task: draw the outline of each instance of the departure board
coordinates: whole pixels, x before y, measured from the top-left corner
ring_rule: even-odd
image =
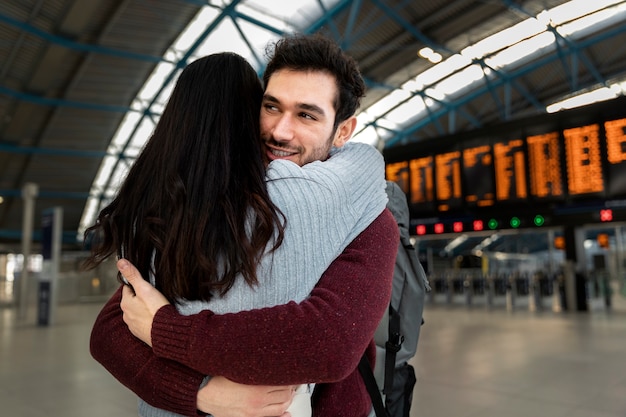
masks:
[[[397,183],[405,194],[408,194],[409,190],[409,164],[405,161],[401,162],[386,164],[386,178],[389,180]]]
[[[600,207],[604,204],[623,205],[626,219],[626,96],[601,103],[551,114],[538,115],[477,129],[425,140],[384,150],[388,179],[398,182],[406,193],[412,218],[436,218],[450,222],[473,217],[495,218],[512,212],[535,216],[538,212],[546,217],[539,222],[548,222],[568,212],[568,220],[592,207]],[[526,219],[524,225],[539,225]],[[591,221],[598,220],[598,214],[594,213]],[[453,230],[451,223],[443,228]]]
[[[433,156],[414,159],[409,161],[410,173],[410,185],[409,202],[417,210],[432,210],[435,206],[433,162]]]
[[[623,195],[626,194],[626,119],[619,119],[605,122],[604,126],[607,146],[608,176],[608,185],[607,189],[609,196]]]
[[[465,181],[465,200],[468,205],[483,207],[493,205],[495,201],[494,192],[493,163],[493,159],[490,145],[481,145],[483,146],[470,147],[463,150],[463,177]]]
[[[526,139],[527,143],[530,180],[530,190],[532,195],[539,198],[553,198],[563,196],[563,186],[560,159],[559,132],[551,132],[545,134],[530,136]]]
[[[451,209],[460,207],[462,202],[461,185],[461,151],[454,151],[446,153],[435,155],[436,191],[436,196],[439,203],[437,207],[439,211],[447,211]]]
[[[496,191],[496,199],[503,202],[527,199],[528,193],[526,174],[526,166],[524,146],[524,141],[520,139],[517,139],[506,142],[497,142],[493,145]]]
[[[595,193],[600,193],[604,192],[604,178],[602,168],[600,149],[600,133],[598,124],[590,125],[567,129],[563,130],[565,146],[568,195],[575,195]]]

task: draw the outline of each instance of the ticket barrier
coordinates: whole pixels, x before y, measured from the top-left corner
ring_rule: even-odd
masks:
[[[508,276],[506,299],[506,308],[510,311],[522,308],[522,309],[530,307],[530,302],[531,294],[530,289],[531,287],[529,274],[525,273],[521,274],[517,273],[513,273]]]
[[[466,275],[453,272],[447,272],[445,273],[433,275],[431,281],[432,290],[429,294],[429,301],[434,304],[462,305],[468,303],[468,291],[466,291]]]
[[[485,298],[486,304],[488,308],[503,307],[506,305],[506,298],[508,283],[508,277],[504,274],[490,274],[484,278],[485,288],[486,293]]]
[[[604,311],[610,309],[612,292],[609,282],[609,274],[603,271],[598,272],[593,272],[586,282],[586,287],[587,303],[590,311]]]
[[[530,279],[529,300],[529,304],[528,306],[530,311],[543,311],[551,308],[554,302],[554,287],[555,289],[554,277],[550,277],[539,271],[532,275]]]
[[[449,292],[448,301],[449,304],[460,305],[467,304],[467,293],[465,289],[466,281],[465,274],[452,274],[448,276],[449,282],[448,288]]]
[[[469,272],[462,271],[455,271],[441,274],[433,274],[430,279],[432,290],[428,295],[430,303],[435,304],[462,305],[470,306],[481,305],[486,306],[490,297],[489,292],[488,281],[481,273],[473,271]]]
[[[431,275],[432,290],[428,295],[430,303],[473,307],[504,308],[508,310],[525,309],[532,311],[541,311],[551,309],[555,311],[562,311],[562,297],[557,276],[549,276],[540,272],[532,274],[528,273],[508,273],[492,274],[485,276],[480,271],[461,272],[455,271]]]
[[[445,274],[437,273],[432,275],[430,279],[431,285],[431,290],[428,294],[429,302],[433,304],[445,304],[448,300],[448,281]]]
[[[479,272],[472,273],[467,273],[464,280],[465,304],[469,306],[486,306],[488,302],[488,287],[486,278]]]

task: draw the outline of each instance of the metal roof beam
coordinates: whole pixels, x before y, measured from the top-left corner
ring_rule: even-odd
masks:
[[[536,60],[533,64],[522,67],[517,70],[507,75],[507,79],[501,78],[493,83],[494,87],[504,86],[509,82],[513,83],[515,79],[521,77],[537,68],[552,62],[560,58],[555,55],[549,55]],[[436,119],[446,114],[447,109],[439,109],[433,113],[435,117],[426,117],[411,125],[406,127],[405,132],[402,136],[391,138],[385,142],[385,147],[392,146],[405,137],[422,128]],[[579,50],[581,50],[610,38],[613,38],[626,31],[626,25],[621,25],[598,36],[588,38],[578,43]],[[487,89],[484,87],[477,89],[472,93],[458,99],[458,107],[462,106],[470,102],[474,99],[486,93]],[[571,49],[564,52],[570,54],[578,53]],[[528,95],[527,98],[532,96]]]
[[[79,200],[83,200],[87,199],[91,195],[87,192],[67,192],[53,191],[39,190],[37,195],[37,199],[56,199]],[[23,191],[20,189],[0,189],[0,196],[7,197],[21,197]]]
[[[397,22],[405,30],[414,37],[418,40],[422,42],[426,45],[436,50],[443,51],[449,54],[454,54],[446,47],[438,44],[418,30],[410,23],[408,22],[393,9],[383,2],[376,0],[372,0],[372,2],[393,20]]]
[[[37,28],[29,24],[21,22],[3,14],[0,14],[0,22],[14,27],[22,31],[38,37],[48,42],[70,49],[83,52],[107,55],[128,59],[157,63],[162,62],[172,62],[166,60],[162,57],[136,53],[107,47],[76,42],[61,36],[52,35]]]
[[[113,155],[103,151],[76,150],[64,149],[59,149],[36,147],[24,147],[16,146],[0,142],[0,152],[20,154],[36,154],[58,156],[66,156],[86,158],[103,158],[106,156],[113,156]]]
[[[276,34],[280,36],[284,36],[284,31],[281,30],[257,19],[240,12],[234,9],[230,14],[231,18],[236,19],[234,18],[239,18],[255,25],[268,31]]]
[[[16,91],[0,85],[0,93],[20,100],[34,103],[42,106],[59,107],[68,107],[101,111],[121,113],[133,112],[137,111],[129,107],[101,104],[86,102],[82,102],[48,97]]]
[[[570,80],[570,84],[573,90],[578,88],[577,75],[577,62],[569,66],[567,64],[561,46],[561,42],[567,46],[567,47],[579,52],[579,55],[572,55],[572,60],[579,56],[585,66],[599,83],[604,83],[603,77],[595,66],[580,50],[576,43],[569,39],[562,36],[554,26],[547,25],[547,29],[555,35],[557,52],[561,58],[563,65],[566,70],[566,75]],[[502,0],[505,5],[511,9],[516,10],[530,18],[535,18],[535,16],[530,13],[520,5],[517,4],[511,0]],[[568,66],[570,68],[570,72],[567,71]]]
[[[316,21],[312,23],[309,27],[304,30],[304,33],[311,34],[317,32],[335,16],[342,11],[351,4],[353,3],[353,0],[340,0],[331,8]]]
[[[344,35],[344,39],[349,39],[349,36],[352,32],[358,17],[360,11],[362,6],[362,0],[355,0],[352,4],[349,12],[348,19],[345,30]],[[346,45],[342,44],[342,48],[346,48]]]

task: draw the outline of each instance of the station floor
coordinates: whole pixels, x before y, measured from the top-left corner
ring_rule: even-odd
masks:
[[[564,313],[494,310],[449,306],[429,305],[425,312],[426,323],[422,329],[417,356],[414,361],[418,380],[415,390],[411,417],[622,417],[626,415],[626,315],[616,312]],[[91,302],[58,306],[55,324],[44,327],[35,326],[34,315],[17,321],[14,308],[0,308],[0,415],[15,417],[55,416],[64,417],[136,416],[136,399],[89,356],[88,347],[90,328],[101,304]]]

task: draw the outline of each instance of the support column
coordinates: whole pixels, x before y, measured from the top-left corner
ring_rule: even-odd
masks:
[[[22,247],[23,263],[22,271],[20,275],[18,307],[18,319],[24,320],[27,314],[28,294],[29,268],[28,262],[31,252],[32,236],[33,232],[34,212],[35,200],[38,195],[38,185],[33,183],[25,183],[22,189],[23,207]]]

